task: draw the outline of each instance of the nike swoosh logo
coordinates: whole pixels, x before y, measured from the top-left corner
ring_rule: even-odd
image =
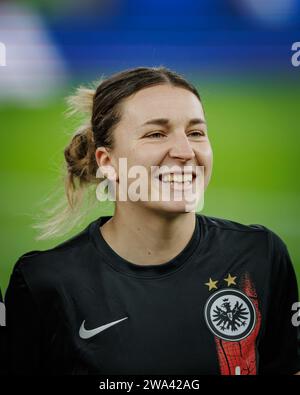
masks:
[[[129,317],[126,317],[119,320],[115,321],[90,330],[85,329],[84,325],[85,321],[82,322],[79,332],[79,336],[83,339],[87,339],[92,337],[110,327],[128,318]]]

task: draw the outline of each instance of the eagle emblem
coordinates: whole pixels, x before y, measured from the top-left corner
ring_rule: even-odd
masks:
[[[256,312],[253,304],[249,297],[239,290],[233,289],[226,289],[215,292],[206,303],[204,311],[206,323],[207,323],[208,327],[213,334],[219,338],[230,341],[238,341],[243,339],[251,333],[255,325],[256,319]]]

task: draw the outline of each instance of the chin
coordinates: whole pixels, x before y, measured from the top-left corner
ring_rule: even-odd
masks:
[[[196,206],[195,204],[191,204],[185,201],[171,201],[169,202],[153,202],[151,205],[151,209],[162,214],[187,214],[191,212],[195,212],[196,210]]]

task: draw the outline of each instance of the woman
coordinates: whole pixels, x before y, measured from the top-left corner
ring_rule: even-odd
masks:
[[[275,233],[261,225],[245,225],[227,220],[194,213],[210,180],[213,161],[202,102],[196,89],[181,76],[165,68],[140,67],[115,74],[99,83],[95,90],[82,88],[70,100],[74,110],[88,111],[90,121],[77,131],[65,152],[67,171],[66,189],[70,207],[76,207],[86,185],[99,185],[99,168],[110,196],[115,195],[115,215],[96,218],[80,233],[54,248],[44,251],[31,251],[21,256],[15,265],[5,297],[9,348],[8,365],[12,374],[210,374],[233,375],[268,374],[295,374],[300,368],[297,353],[297,328],[291,324],[291,307],[298,299],[295,273],[285,244]],[[47,235],[58,232],[56,218],[45,231]],[[140,169],[140,184],[136,189],[130,168],[136,176]],[[132,198],[143,190],[145,198]],[[151,193],[159,191],[159,199],[153,199]],[[168,190],[168,199],[163,199],[163,193]]]

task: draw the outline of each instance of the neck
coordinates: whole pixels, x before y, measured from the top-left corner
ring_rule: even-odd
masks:
[[[116,207],[114,216],[101,227],[101,233],[106,241],[117,254],[132,263],[149,265],[152,264],[161,264],[167,262],[179,254],[188,243],[192,236],[195,226],[196,217],[194,212],[188,213],[162,213],[149,210],[142,209],[135,204],[135,208],[120,206]]]

